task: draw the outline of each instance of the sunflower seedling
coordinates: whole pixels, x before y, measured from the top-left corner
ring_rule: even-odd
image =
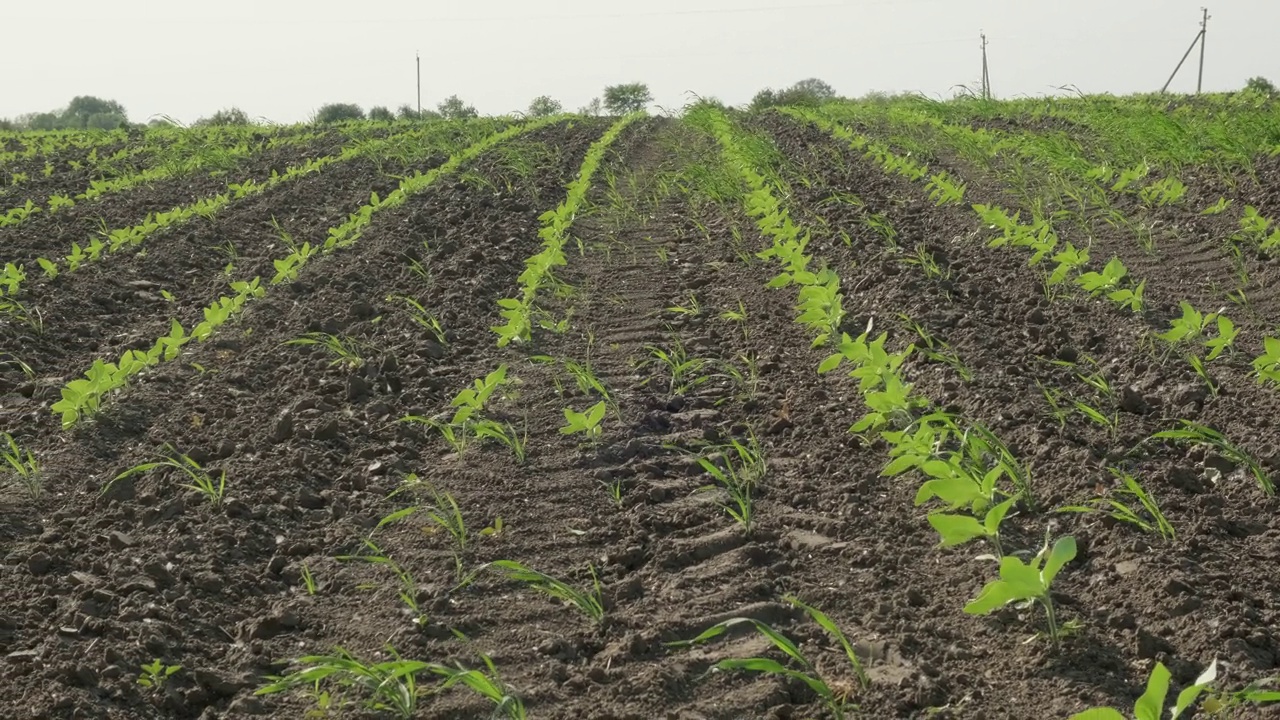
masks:
[[[580,433],[584,435],[591,444],[598,441],[602,433],[602,428],[600,424],[607,410],[606,402],[601,401],[585,412],[578,412],[570,408],[565,408],[564,413],[566,420],[566,425],[560,428],[560,433],[566,435]]]
[[[786,664],[767,658],[758,657],[752,658],[724,659],[713,666],[712,670],[722,672],[739,671],[763,673],[801,681],[819,696],[837,720],[843,720],[850,707],[850,699],[859,690],[866,690],[870,685],[870,678],[849,640],[839,628],[826,614],[791,597],[786,597],[787,603],[802,610],[834,640],[840,645],[849,663],[849,678],[831,678],[820,675],[815,664],[808,659],[794,642],[764,622],[749,618],[734,618],[718,623],[691,640],[669,643],[673,647],[687,647],[702,644],[721,636],[732,627],[749,624],[787,657]]]
[[[1171,672],[1158,660],[1149,677],[1145,691],[1135,704],[1133,710],[1134,720],[1164,720],[1166,699],[1171,685]],[[1184,689],[1178,694],[1172,713],[1168,716],[1169,720],[1176,720],[1193,705],[1200,695],[1206,691],[1217,676],[1217,665],[1216,660],[1196,679],[1194,684]],[[1094,708],[1071,716],[1070,720],[1128,720],[1124,714],[1112,708]]]
[[[137,679],[137,683],[144,687],[158,690],[162,688],[170,677],[182,669],[181,665],[165,665],[160,659],[154,659],[151,663],[140,666],[141,671]]]
[[[1006,556],[1000,560],[999,579],[988,582],[978,596],[964,607],[964,612],[976,615],[988,614],[1012,602],[1021,602],[1028,606],[1038,603],[1045,609],[1050,642],[1056,647],[1069,627],[1059,626],[1050,592],[1052,583],[1064,565],[1076,557],[1076,540],[1070,536],[1064,536],[1050,546],[1047,538],[1044,546],[1028,564],[1016,556]]]

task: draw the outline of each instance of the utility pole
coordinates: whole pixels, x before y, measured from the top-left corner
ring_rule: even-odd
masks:
[[[991,100],[991,94],[987,53],[987,39],[984,32],[981,32],[982,66],[982,92],[984,100]]]
[[[1207,8],[1201,8],[1203,13],[1201,27],[1193,41],[1162,88],[1160,93],[1165,93],[1173,80],[1191,53],[1199,43],[1201,49],[1200,58],[1200,78],[1197,85],[1197,94],[1199,94],[1202,88],[1204,57],[1204,41],[1209,17]]]
[[[422,115],[421,98],[421,76],[420,53],[415,50],[415,55],[417,70],[417,115],[420,120]]]
[[[1207,32],[1207,24],[1209,17],[1207,8],[1202,7],[1202,19],[1200,35],[1200,47],[1199,70],[1197,85],[1197,95],[1201,94],[1204,72],[1205,50],[1205,44]]]

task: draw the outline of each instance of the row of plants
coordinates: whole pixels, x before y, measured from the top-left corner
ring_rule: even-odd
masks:
[[[61,390],[62,398],[50,408],[62,421],[63,429],[70,429],[80,420],[98,413],[105,395],[126,385],[129,378],[157,362],[175,360],[184,345],[192,340],[203,341],[243,308],[244,304],[265,294],[259,278],[231,284],[237,295],[222,298],[203,310],[205,319],[188,333],[177,320],[172,320],[170,333],[158,339],[149,352],[134,350],[124,353],[118,362],[95,361],[83,377],[70,382]],[[274,261],[276,273],[269,284],[276,285],[294,280],[303,266],[316,255],[352,246],[377,212],[402,205],[409,195],[423,191],[440,178],[456,171],[459,166],[501,142],[559,120],[559,118],[546,118],[510,128],[482,139],[454,154],[442,165],[426,173],[418,172],[402,180],[398,188],[382,199],[373,194],[370,202],[353,213],[341,224],[330,229],[324,243],[314,247],[308,242],[293,246],[289,255]]]
[[[885,349],[886,333],[872,339],[865,333],[855,339],[844,333],[836,351],[819,366],[819,373],[830,372],[847,363],[853,367],[849,375],[857,380],[867,412],[850,430],[869,440],[874,437],[889,446],[889,462],[881,473],[890,477],[915,472],[925,479],[914,499],[917,505],[937,504],[927,517],[946,547],[960,546],[978,539],[985,540],[999,566],[999,578],[991,581],[964,608],[968,614],[988,614],[1012,602],[1038,604],[1044,609],[1047,631],[1037,634],[1055,645],[1079,626],[1057,616],[1050,591],[1058,572],[1076,556],[1075,539],[1068,535],[1051,542],[1048,532],[1040,549],[1027,562],[1001,544],[1001,525],[1013,512],[1035,513],[1038,508],[1029,465],[1020,461],[1000,439],[986,427],[933,408],[929,400],[912,392],[912,385],[899,373],[914,344],[894,353]],[[1153,513],[1152,523],[1170,531],[1153,499],[1129,476],[1125,476],[1135,499],[1143,500],[1139,511],[1116,501],[1058,509],[1079,512],[1112,511],[1113,516],[1127,516],[1140,526],[1146,525],[1146,513]],[[1220,433],[1186,422],[1181,428],[1157,434],[1154,439],[1229,446]],[[758,659],[732,667],[784,674],[787,668]],[[1207,685],[1207,680],[1179,697],[1178,712],[1190,704]],[[1259,702],[1280,698],[1280,694],[1259,691],[1234,700]],[[1114,710],[1094,709],[1077,718],[1113,717]],[[1168,676],[1157,700],[1162,709]],[[1153,684],[1158,685],[1161,665],[1153,673]],[[766,234],[773,223],[765,221],[760,228]],[[902,164],[884,168],[892,172]],[[718,123],[722,131],[729,123]]]
[[[559,324],[533,307],[539,291],[546,285],[556,283],[552,268],[564,266],[567,262],[564,249],[570,238],[570,230],[585,200],[595,174],[609,148],[629,125],[644,115],[643,111],[624,116],[613,124],[587,151],[576,178],[566,186],[566,196],[557,207],[540,215],[539,238],[543,241],[541,250],[527,259],[525,269],[518,279],[521,289],[519,297],[500,299],[500,317],[506,322],[491,329],[498,335],[498,347],[504,347],[513,342],[526,343],[531,340],[535,322],[544,327],[558,328]],[[580,253],[584,250],[579,240]]]
[[[136,172],[114,175],[108,172],[101,173],[103,177],[91,180],[88,187],[81,192],[72,194],[51,194],[43,206],[29,200],[22,206],[9,209],[0,215],[0,228],[18,225],[40,212],[55,214],[85,201],[92,201],[107,195],[119,193],[139,186],[198,172],[221,173],[232,169],[243,160],[261,154],[267,147],[268,141],[251,142],[241,141],[231,145],[223,145],[194,140],[190,138],[175,143],[164,152],[156,155],[149,166]],[[304,145],[320,137],[319,133],[301,133],[270,138],[272,144]],[[115,154],[121,159],[144,150],[146,146],[137,146],[131,149],[123,149]],[[52,165],[46,163],[46,174],[52,174]]]
[[[411,131],[412,137],[392,137],[379,140],[372,139],[346,146],[337,154],[320,157],[286,169],[282,174],[275,171],[263,183],[248,179],[240,183],[229,183],[227,192],[204,198],[188,205],[176,207],[168,211],[149,213],[141,223],[132,226],[112,229],[104,226],[83,245],[73,242],[69,253],[61,259],[36,258],[45,276],[51,279],[63,272],[74,272],[84,265],[102,259],[103,254],[136,247],[157,232],[196,218],[212,219],[222,208],[244,198],[254,196],[322,170],[331,165],[363,157],[373,157],[402,147],[406,140],[415,148],[443,146],[451,149],[457,141],[469,142],[475,139],[470,137],[454,138],[451,132],[433,126]],[[469,132],[483,132],[484,126],[477,124]],[[421,177],[410,179],[420,183]]]

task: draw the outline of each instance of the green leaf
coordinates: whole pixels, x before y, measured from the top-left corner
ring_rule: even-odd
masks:
[[[964,607],[964,612],[969,614],[982,615],[987,614],[1018,598],[1011,590],[1008,584],[1002,580],[994,580],[987,583],[978,596]]]
[[[1191,706],[1199,696],[1217,678],[1217,660],[1215,659],[1201,674],[1193,685],[1186,688],[1178,695],[1172,717],[1176,719],[1183,712]]]
[[[1162,720],[1164,702],[1169,688],[1171,675],[1167,668],[1158,661],[1148,680],[1146,690],[1136,703],[1134,709],[1136,720]]]
[[[1077,551],[1076,540],[1071,536],[1064,536],[1055,542],[1042,572],[1044,586],[1050,586],[1058,573],[1065,564],[1075,558]]]
[[[962,544],[979,537],[986,537],[988,533],[984,525],[974,518],[969,516],[938,513],[928,515],[928,521],[943,539],[940,547],[951,547]]]
[[[1071,716],[1068,720],[1127,720],[1123,714],[1111,708],[1094,708]]]

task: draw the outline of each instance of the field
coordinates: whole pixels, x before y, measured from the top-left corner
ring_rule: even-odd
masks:
[[[1280,158],[1280,115],[1270,100],[1237,96],[856,102],[746,114],[700,103],[677,117],[495,119],[306,127],[0,135],[0,718],[680,718],[1070,718],[1158,718],[1179,699],[1197,717],[1280,718],[1280,544],[1273,476],[1280,471]]]

